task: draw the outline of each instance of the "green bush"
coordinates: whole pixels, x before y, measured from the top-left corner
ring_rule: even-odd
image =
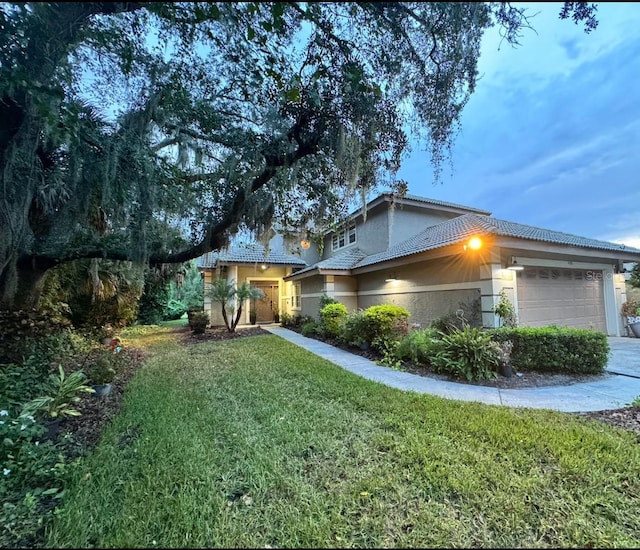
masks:
[[[170,299],[165,307],[163,315],[163,320],[176,320],[181,318],[187,310],[187,307],[182,301],[174,299]]]
[[[348,314],[346,306],[337,302],[325,305],[320,311],[321,323],[320,329],[324,336],[331,337],[333,338],[338,336],[341,330],[341,328]]]
[[[440,348],[431,359],[431,363],[438,372],[444,372],[459,378],[463,377],[469,380],[490,379],[496,377],[498,367],[500,363],[500,349],[496,342],[492,341],[490,333],[481,329],[467,325],[461,330],[457,330],[449,334],[442,333]]]
[[[430,358],[438,351],[440,342],[436,329],[424,329],[422,330],[413,330],[400,340],[395,350],[396,357],[402,361],[410,361],[417,364],[427,365],[430,364]]]
[[[348,314],[342,325],[342,329],[338,335],[338,339],[343,343],[351,346],[358,347],[370,343],[368,339],[369,329],[369,320],[365,315],[364,310],[359,310],[359,311]]]
[[[4,502],[0,510],[0,548],[20,548],[37,547],[34,543],[39,538],[45,525],[53,516],[55,506],[68,479],[69,464],[58,446],[49,441],[43,439],[46,429],[32,417],[18,417],[3,408],[0,412],[0,439],[3,443],[0,447],[0,463],[2,467],[0,489],[0,501]]]
[[[192,331],[197,334],[201,334],[205,332],[206,328],[209,324],[210,319],[209,314],[203,311],[198,311],[191,314],[189,323]]]
[[[466,324],[464,319],[454,313],[448,313],[435,319],[430,323],[430,327],[438,332],[446,334],[451,334],[457,331],[463,330]]]
[[[335,299],[329,296],[325,293],[324,292],[320,299],[320,309],[322,310],[326,305],[339,303]]]
[[[398,341],[407,334],[409,311],[402,307],[389,304],[383,304],[369,307],[364,311],[364,315],[367,321],[366,326],[366,340],[373,348],[379,351],[386,349],[389,342]]]
[[[311,337],[317,334],[320,327],[320,325],[317,321],[313,320],[307,320],[301,327],[301,334],[307,337]]]
[[[538,327],[501,328],[491,330],[491,337],[495,342],[511,341],[513,345],[511,353],[511,363],[518,371],[541,371],[561,373],[565,372],[581,374],[597,374],[603,372],[608,360],[609,344],[604,333],[595,330],[552,326]]]

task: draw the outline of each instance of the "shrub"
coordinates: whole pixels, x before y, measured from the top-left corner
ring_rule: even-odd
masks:
[[[339,303],[335,299],[329,296],[325,293],[324,292],[320,299],[320,308],[321,310],[326,306],[330,304],[334,304]]]
[[[603,372],[608,359],[609,345],[605,333],[593,330],[552,326],[540,327],[502,328],[491,330],[491,337],[495,342],[511,341],[513,345],[511,353],[511,363],[518,370],[557,372],[566,372],[584,374],[597,374]]]
[[[0,485],[0,500],[4,503],[0,510],[0,548],[22,548],[35,547],[34,543],[41,535],[44,526],[53,516],[56,500],[60,498],[64,486],[67,481],[69,466],[59,448],[50,441],[42,440],[46,429],[31,417],[18,418],[7,410],[1,409],[0,440],[4,441],[0,448],[0,458],[2,481]]]
[[[457,331],[463,330],[466,325],[464,318],[453,313],[448,313],[433,320],[430,324],[430,328],[431,328],[440,333],[451,334]]]
[[[497,374],[496,370],[500,364],[501,355],[499,346],[491,338],[491,334],[478,328],[466,325],[463,330],[457,330],[449,334],[442,333],[440,348],[430,360],[436,371],[448,373],[456,377],[463,377],[469,380],[487,379],[494,378]]]
[[[370,343],[368,339],[369,329],[369,320],[365,315],[364,311],[362,310],[347,315],[343,323],[341,332],[338,335],[338,339],[343,343],[351,346],[358,347]]]
[[[110,352],[108,353],[99,353],[101,354],[90,361],[87,365],[85,372],[91,384],[98,385],[108,384],[113,381],[117,373],[114,363],[111,358],[114,354]]]
[[[422,330],[415,330],[406,335],[398,344],[395,350],[396,357],[403,361],[410,361],[414,363],[426,365],[430,363],[430,358],[438,351],[440,342],[437,336],[437,331],[433,329],[424,329]]]
[[[340,332],[348,313],[346,306],[336,302],[325,305],[320,311],[321,323],[321,330],[324,335],[328,337],[336,337]]]
[[[517,326],[517,319],[515,309],[513,305],[508,298],[504,289],[500,291],[500,298],[498,303],[493,308],[494,313],[500,318],[501,326],[513,328]]]
[[[301,327],[301,334],[304,336],[311,337],[317,334],[318,330],[320,326],[318,322],[314,320],[307,320]]]
[[[383,304],[369,307],[364,311],[364,315],[367,320],[366,327],[366,338],[369,344],[380,352],[388,346],[384,345],[390,342],[399,340],[407,334],[409,311],[402,307],[388,304]]]
[[[164,320],[176,320],[181,318],[187,310],[186,305],[182,301],[174,299],[170,299],[166,305],[164,310],[163,317]]]
[[[302,326],[306,322],[313,319],[312,317],[308,316],[293,315],[285,312],[280,315],[280,322],[281,326],[289,328],[297,328]]]
[[[625,302],[622,306],[621,312],[624,317],[628,316],[635,317],[640,315],[640,300],[630,300]]]
[[[191,313],[190,326],[192,331],[197,334],[201,334],[205,332],[206,328],[209,324],[210,319],[209,314],[203,311]]]

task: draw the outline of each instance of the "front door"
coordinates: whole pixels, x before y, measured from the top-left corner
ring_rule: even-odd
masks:
[[[256,319],[258,323],[269,323],[274,322],[274,314],[278,311],[279,297],[279,288],[278,281],[252,281],[252,286],[261,290],[264,294],[264,298],[262,299],[255,300],[255,307],[257,315]]]

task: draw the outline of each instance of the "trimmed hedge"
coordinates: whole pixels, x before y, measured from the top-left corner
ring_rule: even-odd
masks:
[[[584,329],[550,326],[540,327],[499,328],[490,331],[493,340],[497,342],[512,341],[513,349],[511,353],[511,363],[517,371],[565,372],[584,374],[597,374],[602,373],[607,363],[610,349],[605,333],[589,329]]]

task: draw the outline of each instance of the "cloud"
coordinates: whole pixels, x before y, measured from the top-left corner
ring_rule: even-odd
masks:
[[[498,52],[496,35],[487,35],[480,60],[481,79],[462,116],[462,131],[453,150],[454,174],[445,174],[441,186],[428,185],[428,157],[414,152],[398,175],[408,181],[410,192],[487,209],[493,212],[495,216],[594,238],[615,239],[640,237],[640,228],[635,220],[640,220],[640,154],[640,39],[636,30],[640,22],[640,4],[599,4],[599,27],[589,35],[569,21],[559,21],[557,17],[561,4],[534,6],[540,13],[533,22],[539,33],[530,32],[523,37],[522,46],[516,49],[503,45]]]

